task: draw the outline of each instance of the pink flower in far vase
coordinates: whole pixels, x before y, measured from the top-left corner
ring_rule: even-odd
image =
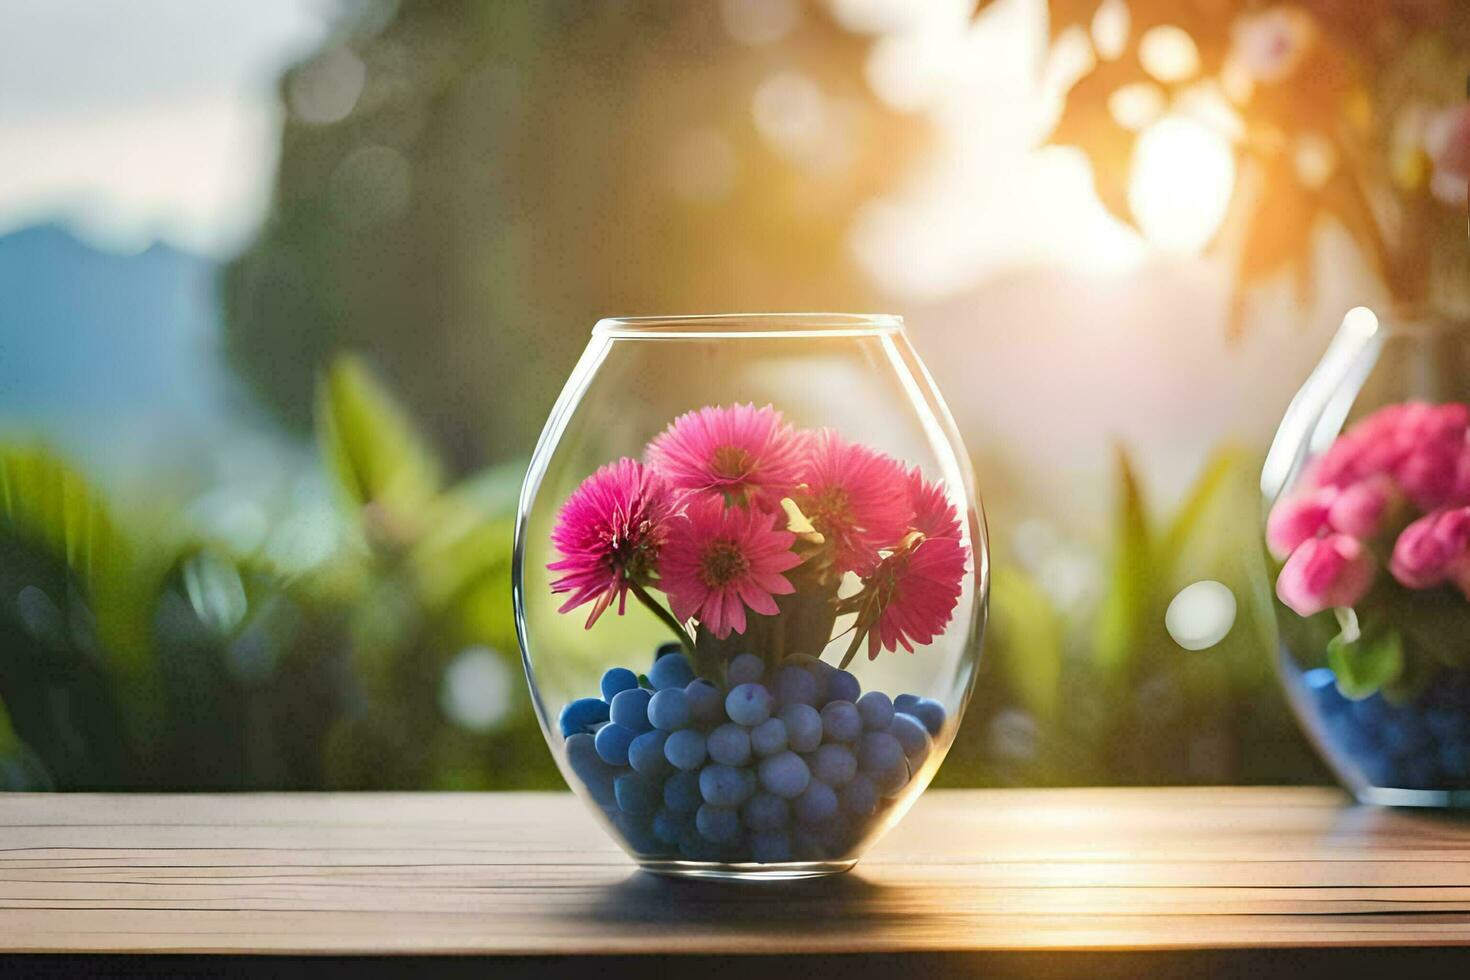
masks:
[[[772,511],[779,508],[781,499],[792,491],[800,474],[803,443],[801,434],[784,422],[781,413],[769,405],[758,409],[751,404],[722,407],[707,407],[681,415],[647,447],[646,460],[674,489],[702,494],[717,494],[731,503],[745,505],[754,502]]]
[[[908,479],[909,499],[913,512],[912,529],[929,538],[942,537],[958,539],[960,535],[960,524],[957,511],[945,494],[943,484],[926,482],[917,466],[909,471]]]
[[[914,512],[908,493],[908,476],[895,460],[866,446],[848,442],[832,429],[821,429],[809,436],[807,457],[801,481],[805,486],[798,502],[806,517],[832,548],[833,567],[838,572],[871,570],[877,563],[880,550],[896,546],[908,532]]]
[[[1470,180],[1470,104],[1462,104],[1439,111],[1429,118],[1424,128],[1424,148],[1433,166],[1430,188],[1436,198],[1451,206],[1465,207],[1467,194],[1467,184]]]
[[[1380,475],[1349,486],[1336,493],[1329,506],[1326,524],[1333,530],[1363,540],[1371,539],[1379,532],[1392,502],[1397,495],[1397,490],[1393,481],[1387,477]]]
[[[593,604],[585,626],[589,629],[616,599],[620,616],[624,612],[629,584],[646,582],[656,567],[671,511],[668,487],[635,460],[624,458],[600,468],[580,485],[561,508],[551,539],[563,558],[548,565],[549,571],[565,573],[551,583],[552,593],[573,593],[559,609],[562,614],[589,602]]]
[[[1375,569],[1371,555],[1357,539],[1343,534],[1330,534],[1324,537],[1308,540],[1298,547],[1287,560],[1281,571],[1276,584],[1277,597],[1286,605],[1302,616],[1311,616],[1329,608],[1354,605],[1364,596],[1372,585]]]
[[[1399,536],[1395,544],[1389,565],[1390,572],[1397,581],[1411,589],[1433,588],[1457,576],[1470,566],[1470,506],[1432,512],[1409,524]]]
[[[858,626],[867,628],[868,658],[874,660],[882,649],[892,652],[901,647],[912,654],[916,645],[926,645],[948,628],[959,598],[967,565],[967,550],[957,539],[945,537],[925,539],[882,560],[863,584],[868,598],[859,614]]]
[[[1334,487],[1327,486],[1282,499],[1272,508],[1267,521],[1266,537],[1269,550],[1278,558],[1285,558],[1298,548],[1302,543],[1316,537],[1327,528],[1332,506],[1340,492]]]
[[[684,513],[671,522],[670,532],[661,557],[659,586],[668,596],[671,610],[682,623],[695,618],[718,639],[727,638],[731,632],[744,633],[747,625],[746,607],[765,616],[780,612],[773,596],[791,594],[795,589],[783,573],[802,562],[791,549],[796,537],[792,532],[774,530],[777,514],[747,507],[727,506],[718,496],[691,501]]]

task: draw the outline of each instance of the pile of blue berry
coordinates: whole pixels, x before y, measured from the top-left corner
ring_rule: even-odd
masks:
[[[697,677],[677,644],[664,645],[644,678],[621,666],[605,672],[600,695],[568,703],[558,719],[570,767],[640,856],[688,860],[768,863],[841,858],[851,851],[923,765],[947,719],[942,705],[932,699],[863,691],[854,675],[815,658],[791,658],[768,673],[763,659],[747,652],[729,660],[723,684]]]
[[[1336,755],[1361,771],[1365,779],[1375,787],[1413,789],[1470,789],[1470,671],[1444,671],[1420,696],[1398,705],[1378,693],[1354,702],[1338,692],[1335,675],[1328,668],[1316,668],[1301,674],[1301,684],[1316,710],[1321,736]]]

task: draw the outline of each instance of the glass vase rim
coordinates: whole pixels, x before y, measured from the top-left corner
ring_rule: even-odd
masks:
[[[725,313],[658,316],[621,316],[601,318],[591,332],[594,337],[629,339],[725,339],[843,337],[877,336],[902,332],[904,325],[903,317],[894,314],[814,312],[762,312],[758,313]]]

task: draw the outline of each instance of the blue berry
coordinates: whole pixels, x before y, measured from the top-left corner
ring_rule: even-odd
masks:
[[[677,641],[669,641],[659,645],[655,650],[654,663],[662,659],[667,656],[678,654],[682,655],[684,651],[684,645]]]
[[[653,693],[641,688],[635,688],[618,693],[611,702],[610,717],[614,723],[631,730],[636,734],[648,730],[652,727],[647,718],[647,708]]]
[[[699,832],[696,826],[692,822],[679,844],[680,855],[687,859],[695,861],[715,861],[720,859],[721,855],[720,845],[705,839]]]
[[[629,846],[636,853],[644,855],[656,854],[662,851],[663,847],[652,832],[648,815],[640,813],[619,812],[613,815],[613,821]]]
[[[666,743],[669,737],[667,733],[655,730],[641,734],[634,739],[628,749],[629,765],[637,772],[651,776],[665,775],[673,768],[665,756]]]
[[[907,757],[915,767],[922,765],[932,748],[932,744],[928,731],[918,719],[906,713],[896,713],[887,730],[897,739]]]
[[[830,786],[835,787],[843,785],[853,778],[858,768],[857,760],[850,748],[841,744],[830,743],[820,746],[807,761],[814,777]]]
[[[869,817],[877,810],[879,795],[876,787],[868,776],[860,773],[838,790],[839,801],[843,810],[855,816],[862,817]]]
[[[757,683],[742,683],[732,689],[726,698],[725,705],[726,713],[733,722],[753,728],[770,717],[773,700],[770,693],[764,686]]]
[[[692,729],[685,729],[670,734],[664,746],[665,756],[672,765],[682,770],[697,770],[704,762],[708,753],[705,734]]]
[[[757,756],[765,757],[783,751],[787,748],[787,733],[785,725],[779,718],[769,718],[750,731],[750,745]]]
[[[749,761],[751,754],[751,743],[748,729],[733,723],[725,723],[712,731],[707,738],[707,748],[710,758],[716,762],[728,766],[743,766]]]
[[[754,831],[774,830],[783,826],[789,821],[790,807],[786,799],[764,792],[758,792],[750,797],[741,807],[741,816],[745,826]]]
[[[920,698],[916,695],[904,693],[899,695],[892,700],[896,711],[900,712],[913,714],[913,708],[918,702]]]
[[[665,781],[662,793],[665,807],[674,811],[687,813],[695,811],[703,801],[699,786],[699,778],[697,772],[681,770],[675,773]]]
[[[639,687],[638,676],[631,670],[624,667],[614,667],[605,672],[601,680],[600,687],[603,699],[609,702],[619,693],[625,690],[629,690]]]
[[[795,798],[805,790],[810,780],[810,773],[806,764],[801,757],[790,751],[786,751],[764,759],[759,763],[758,772],[760,785],[768,792],[787,799]]]
[[[852,702],[844,700],[834,700],[825,705],[821,711],[825,740],[830,741],[855,741],[862,733],[863,728],[861,718],[856,707]]]
[[[672,732],[688,727],[692,719],[692,711],[686,691],[681,687],[661,689],[653,695],[648,706],[648,719],[655,728],[667,732]]]
[[[838,810],[838,799],[834,789],[819,780],[811,780],[805,790],[793,801],[793,809],[798,821],[809,824],[818,824],[828,820],[835,816]]]
[[[844,670],[836,670],[828,677],[827,686],[827,694],[828,700],[843,700],[855,703],[861,695],[861,686],[854,674]]]
[[[858,748],[858,762],[863,771],[870,773],[882,773],[905,765],[905,754],[901,743],[892,735],[886,732],[870,732],[863,735]]]
[[[660,656],[651,667],[648,674],[649,681],[656,691],[685,686],[694,679],[694,672],[687,659],[681,654]]]
[[[869,731],[882,731],[888,728],[895,714],[893,702],[886,694],[878,691],[869,691],[861,696],[856,703],[864,728]]]
[[[696,815],[696,826],[700,835],[711,842],[722,844],[731,842],[737,838],[740,832],[740,823],[737,811],[727,806],[715,806],[707,803],[699,808]]]
[[[942,704],[935,700],[927,698],[919,698],[910,711],[906,712],[915,716],[923,723],[931,735],[937,736],[944,727],[946,712]]]
[[[652,830],[655,837],[667,844],[677,844],[690,824],[688,812],[678,812],[668,809],[660,809],[655,815],[652,822]]]
[[[605,722],[609,719],[609,704],[598,698],[582,698],[573,701],[564,706],[559,717],[559,727],[564,738],[569,738],[575,734],[587,731],[595,725]]]
[[[764,673],[765,665],[763,660],[758,656],[747,652],[734,657],[729,663],[727,669],[727,683],[732,687],[747,683],[752,683],[760,681]]]
[[[813,752],[821,742],[823,734],[823,722],[820,714],[814,707],[804,704],[792,704],[781,709],[779,716],[787,731],[788,747],[797,752]]]
[[[613,786],[614,770],[601,760],[595,749],[594,736],[584,732],[571,735],[565,742],[568,763],[573,772],[588,790],[593,799],[602,806],[611,806],[615,801]]]
[[[907,764],[900,754],[900,760],[896,766],[883,770],[868,771],[868,774],[878,792],[885,797],[891,797],[897,795],[907,784],[910,778],[910,772]]]
[[[832,696],[829,689],[830,679],[837,673],[837,669],[827,662],[817,659],[813,659],[804,667],[812,677],[816,686],[816,694],[812,704],[819,707],[827,702]]]
[[[799,704],[811,704],[815,701],[817,693],[817,682],[811,672],[798,665],[789,664],[777,670],[773,687],[777,701],[782,705]]]
[[[684,688],[690,706],[692,722],[699,725],[713,725],[724,719],[724,693],[715,685],[706,679],[695,679]]]
[[[613,723],[601,726],[595,737],[595,745],[598,756],[607,764],[613,766],[628,766],[628,754],[630,746],[637,733],[619,724]]]
[[[752,789],[747,776],[740,770],[727,765],[713,764],[705,767],[700,772],[700,788],[702,797],[707,803],[723,807],[735,807],[742,803],[751,793]]]
[[[650,815],[658,809],[662,795],[656,782],[644,776],[634,773],[628,773],[616,778],[614,787],[617,804],[622,811],[629,814]]]
[[[750,839],[751,856],[759,863],[779,863],[791,860],[792,849],[789,835],[783,831],[772,829],[753,834]]]

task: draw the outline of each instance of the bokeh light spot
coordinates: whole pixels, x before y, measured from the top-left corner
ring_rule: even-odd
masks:
[[[1180,647],[1193,651],[1203,650],[1215,646],[1227,636],[1236,621],[1237,603],[1235,597],[1229,588],[1218,581],[1204,580],[1190,585],[1179,592],[1170,603],[1165,614],[1165,625],[1169,634]]]
[[[1220,132],[1188,116],[1168,115],[1148,127],[1137,140],[1128,190],[1129,205],[1140,228],[1151,243],[1166,251],[1197,254],[1215,234],[1225,216],[1236,180],[1236,166],[1230,143]]]

